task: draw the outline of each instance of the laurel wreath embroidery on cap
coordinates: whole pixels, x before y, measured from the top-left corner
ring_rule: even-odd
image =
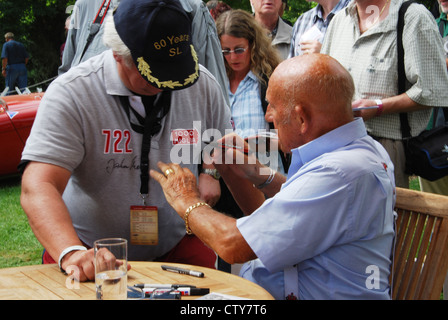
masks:
[[[194,82],[194,80],[198,78],[199,74],[199,70],[198,59],[196,52],[193,46],[194,45],[190,45],[192,53],[193,58],[195,62],[196,67],[195,68],[195,72],[185,79],[183,84],[179,83],[179,81],[171,81],[173,80],[165,81],[161,81],[152,75],[152,70],[151,72],[150,67],[143,57],[139,57],[137,60],[138,64],[138,69],[142,75],[146,77],[151,83],[155,83],[159,88],[162,87],[173,89],[176,87],[182,87]]]

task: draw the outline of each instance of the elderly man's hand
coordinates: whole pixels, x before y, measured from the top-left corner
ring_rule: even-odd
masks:
[[[158,172],[154,170],[150,170],[150,176],[160,184],[163,190],[168,203],[183,217],[186,208],[192,204],[201,200],[199,191],[197,185],[197,181],[195,176],[188,168],[183,168],[177,164],[172,163],[170,164],[159,162],[158,165],[162,173]]]
[[[221,175],[225,175],[229,172],[234,175],[250,180],[256,180],[260,174],[259,170],[262,166],[258,161],[255,153],[251,151],[250,146],[246,141],[235,133],[231,133],[218,140],[217,142],[227,146],[236,146],[235,150],[232,147],[224,148],[224,152],[216,147],[213,157],[213,165],[220,171]],[[248,153],[241,152],[244,150],[249,150]]]

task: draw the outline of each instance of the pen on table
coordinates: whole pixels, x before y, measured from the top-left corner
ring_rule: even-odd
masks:
[[[197,287],[193,285],[181,284],[134,284],[134,287],[142,289],[144,288],[148,288],[163,289],[184,287],[191,288],[195,288]]]
[[[239,150],[245,154],[249,154],[249,150],[246,148],[239,146],[231,145],[222,143],[212,142],[204,142],[204,143],[212,146],[218,148],[224,149],[229,148],[237,150]]]
[[[153,293],[156,291],[158,292],[156,293],[176,292],[177,294],[177,292],[181,294],[181,296],[193,296],[204,295],[210,293],[210,289],[208,288],[199,288],[183,287],[179,287],[177,288],[164,288],[160,289],[154,288],[143,288],[142,291],[144,292],[145,296]]]
[[[197,277],[204,277],[204,273],[202,272],[176,267],[164,265],[160,266],[163,270],[177,273],[189,275]]]

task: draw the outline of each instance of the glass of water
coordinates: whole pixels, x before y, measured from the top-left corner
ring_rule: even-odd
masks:
[[[94,254],[95,274],[96,298],[100,300],[122,300],[127,298],[127,240],[120,238],[108,238],[106,239],[101,239],[94,242]]]

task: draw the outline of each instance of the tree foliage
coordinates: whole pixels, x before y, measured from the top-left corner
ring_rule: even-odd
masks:
[[[31,58],[28,66],[29,76],[29,85],[33,85],[50,79],[57,75],[57,70],[60,64],[60,46],[65,42],[65,31],[64,27],[65,21],[69,14],[71,6],[76,2],[74,0],[0,0],[0,34],[4,35],[7,32],[13,32],[17,40],[25,44]],[[316,5],[316,3],[303,0],[288,0],[288,7],[283,16],[284,19],[289,20],[292,24],[304,12]],[[235,9],[239,8],[251,12],[250,0],[223,0]],[[429,8],[436,0],[419,0]],[[4,78],[0,76],[0,92],[4,86]],[[41,86],[45,91],[45,84]]]
[[[57,75],[57,69],[60,64],[60,46],[65,42],[65,21],[67,16],[66,9],[76,1],[58,0],[0,0],[0,34],[3,35],[7,32],[14,32],[16,40],[22,42],[25,46],[30,55],[30,61],[28,66],[29,76],[28,84],[31,85],[44,81]],[[4,88],[4,78],[1,76],[1,87]]]

